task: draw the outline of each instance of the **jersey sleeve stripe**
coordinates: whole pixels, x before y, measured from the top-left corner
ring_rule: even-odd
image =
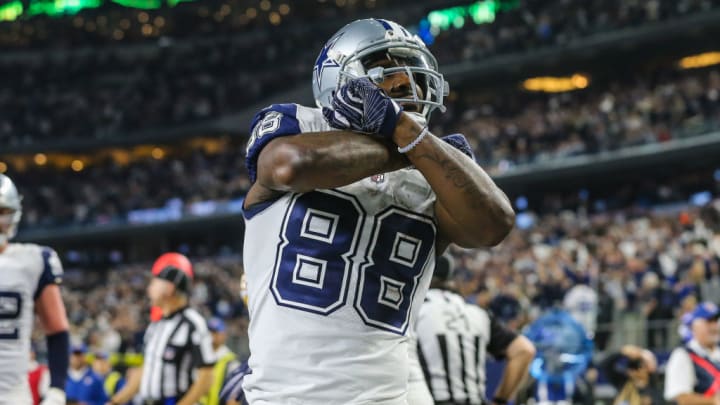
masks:
[[[41,252],[43,264],[43,269],[41,274],[38,280],[38,284],[35,290],[33,297],[34,300],[37,300],[46,286],[54,284],[60,284],[61,278],[53,274],[52,267],[50,260],[54,252],[49,248],[43,248]]]

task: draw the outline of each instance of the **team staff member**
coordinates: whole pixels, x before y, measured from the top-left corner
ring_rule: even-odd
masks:
[[[202,399],[201,403],[204,405],[220,405],[220,395],[223,384],[229,372],[241,365],[237,360],[237,355],[226,346],[227,334],[225,324],[220,318],[211,318],[208,322],[208,327],[211,332],[212,338],[212,345],[217,361],[214,367],[213,376],[213,384],[207,396]]]
[[[720,311],[715,303],[705,302],[698,305],[690,314],[688,321],[691,337],[687,343],[673,350],[666,366],[664,397],[667,401],[675,401],[678,405],[720,405],[720,349],[718,345],[720,338],[720,331],[718,325]]]
[[[93,371],[103,379],[103,386],[108,398],[121,390],[125,386],[126,381],[121,372],[114,370],[110,360],[110,357],[108,353],[103,351],[95,352],[92,364]]]
[[[114,405],[129,402],[138,391],[144,405],[194,405],[207,393],[212,384],[214,366],[216,359],[212,347],[211,336],[204,318],[195,309],[188,307],[188,295],[191,285],[192,269],[188,260],[182,255],[174,253],[161,256],[154,267],[161,263],[162,270],[153,273],[154,277],[148,287],[147,293],[152,305],[161,307],[163,318],[149,325],[145,333],[144,344],[144,363],[141,370],[132,374],[126,386],[118,393],[113,396],[110,403]]]
[[[501,382],[490,403],[504,404],[511,400],[528,373],[529,366],[535,354],[535,348],[527,338],[511,331],[498,322],[479,306],[466,303],[463,297],[455,292],[451,280],[453,265],[449,254],[437,258],[436,265],[430,289],[422,306],[416,324],[419,360],[435,404],[451,405],[458,404],[484,404],[486,399],[485,384],[485,366],[486,352],[497,358],[507,360]]]
[[[78,344],[72,346],[70,360],[70,367],[66,384],[65,391],[68,402],[76,402],[85,405],[102,405],[109,399],[104,390],[103,378],[94,371],[89,365],[86,358],[87,352],[87,346],[84,344]]]

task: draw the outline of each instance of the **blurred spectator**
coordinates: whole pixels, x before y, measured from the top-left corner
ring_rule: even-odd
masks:
[[[108,398],[110,398],[124,386],[126,382],[121,372],[114,370],[111,364],[108,352],[100,351],[94,353],[94,359],[92,365],[93,370],[103,381],[104,390]]]
[[[657,361],[653,353],[646,349],[630,345],[625,345],[617,352],[609,354],[600,364],[600,368],[617,391],[617,395],[614,400],[614,404],[641,405],[647,405],[658,404],[662,402],[660,393],[657,389],[658,384],[655,379],[655,374],[657,370]]]
[[[606,291],[604,282],[601,279],[598,285],[598,308],[596,321],[597,329],[594,339],[595,346],[598,351],[605,351],[612,335],[612,327],[616,308],[612,297]]]
[[[215,317],[208,320],[208,328],[212,335],[212,345],[216,355],[217,361],[213,369],[213,382],[208,394],[200,401],[204,405],[220,405],[220,393],[227,376],[231,371],[240,366],[237,356],[226,344],[227,340],[227,334],[224,321],[219,318]]]
[[[577,322],[581,324],[590,338],[594,337],[597,328],[598,294],[594,289],[584,284],[579,284],[570,288],[565,295],[563,302],[563,307]]]
[[[688,322],[692,336],[689,342],[673,350],[666,367],[664,396],[666,401],[674,401],[681,405],[702,404],[715,405],[720,403],[720,346],[720,331],[718,327],[718,320],[720,311],[715,303],[703,302],[696,307],[691,314]]]
[[[96,374],[86,361],[87,350],[87,346],[83,344],[76,344],[71,348],[70,361],[70,371],[69,369],[65,390],[68,402],[76,402],[85,405],[105,405],[109,398],[105,392],[102,377]]]

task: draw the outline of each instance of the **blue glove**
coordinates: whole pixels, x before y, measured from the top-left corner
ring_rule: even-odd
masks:
[[[332,109],[323,108],[323,114],[326,120],[333,128],[381,135],[388,138],[392,136],[403,108],[386,95],[381,89],[364,77],[351,80],[335,92],[331,103]]]
[[[463,153],[475,161],[475,156],[469,143],[465,137],[461,134],[452,134],[442,137],[441,139]]]

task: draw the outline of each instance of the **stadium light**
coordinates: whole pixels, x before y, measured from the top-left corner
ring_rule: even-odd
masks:
[[[530,91],[553,93],[571,91],[583,89],[589,87],[590,80],[588,76],[581,74],[573,74],[572,76],[566,77],[537,77],[526,79],[522,84],[524,89]]]
[[[683,58],[678,62],[679,66],[683,69],[687,69],[700,68],[718,64],[720,64],[720,52],[714,51],[688,56]]]
[[[76,172],[79,172],[83,170],[84,168],[84,164],[81,160],[77,159],[75,160],[73,160],[71,164],[71,169]]]
[[[155,159],[158,160],[162,159],[165,155],[165,153],[163,149],[158,147],[154,147],[151,152],[151,156]]]
[[[47,157],[45,154],[41,153],[37,153],[34,157],[34,161],[38,166],[42,166],[46,164],[47,162]]]

